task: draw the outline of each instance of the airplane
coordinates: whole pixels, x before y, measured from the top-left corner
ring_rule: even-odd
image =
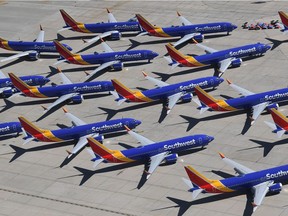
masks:
[[[125,86],[120,82],[116,78],[111,80],[117,94],[114,95],[119,106],[121,104],[125,101],[130,102],[150,102],[158,100],[168,100],[167,108],[167,115],[179,100],[183,102],[190,102],[193,98],[192,92],[194,91],[195,86],[200,86],[203,88],[210,88],[210,87],[214,88],[224,81],[222,78],[212,76],[210,77],[205,77],[173,84],[169,84],[165,82],[156,79],[149,76],[144,72],[143,73],[144,77],[159,87],[143,91],[135,90],[137,91],[132,90]]]
[[[234,169],[239,175],[234,177],[227,178],[220,180],[209,179],[200,173],[190,166],[185,166],[185,169],[190,180],[183,178],[184,181],[190,188],[189,192],[192,192],[192,196],[194,200],[200,193],[225,193],[237,191],[245,189],[251,189],[254,193],[254,200],[252,203],[254,213],[258,206],[260,206],[265,196],[268,192],[273,194],[280,193],[282,186],[281,181],[287,180],[288,174],[288,165],[284,165],[259,171],[255,171],[240,164],[226,157],[221,153],[219,153],[223,161]]]
[[[14,93],[19,92],[18,89],[13,86],[11,79],[6,77],[2,71],[0,69],[0,94],[4,96],[2,97],[9,97]],[[50,81],[48,78],[42,76],[38,76],[34,75],[36,76],[23,76],[19,77],[21,80],[27,84],[34,86],[39,85],[41,86],[44,85]]]
[[[86,54],[82,55],[78,54],[73,54],[56,40],[54,40],[55,45],[57,49],[61,56],[66,59],[56,62],[56,64],[60,63],[63,61],[67,61],[73,64],[86,65],[97,64],[101,64],[96,69],[87,76],[87,81],[92,77],[98,72],[106,68],[111,67],[115,70],[122,70],[123,66],[123,62],[134,61],[144,60],[148,60],[148,62],[158,56],[157,53],[150,50],[140,50],[118,51],[116,52],[112,50],[112,48],[102,40],[102,45],[106,52],[102,53]]]
[[[83,33],[101,33],[101,34],[85,42],[89,43],[93,42],[97,42],[97,41],[106,37],[110,37],[113,40],[120,40],[121,36],[122,36],[122,32],[137,32],[141,31],[139,24],[137,21],[127,20],[129,21],[119,22],[117,21],[112,13],[107,8],[108,15],[108,19],[109,17],[108,23],[101,22],[97,23],[90,23],[88,24],[77,22],[62,9],[60,9],[60,12],[63,18],[66,25],[66,26],[58,31],[59,32],[66,30],[71,30]]]
[[[238,27],[230,22],[219,22],[211,23],[197,24],[193,24],[185,18],[178,12],[177,13],[183,26],[179,26],[163,27],[156,26],[148,22],[144,17],[139,14],[136,14],[136,18],[137,18],[140,25],[146,32],[139,33],[139,36],[148,34],[152,36],[161,37],[180,37],[182,38],[172,45],[176,46],[175,47],[183,43],[192,39],[198,41],[202,41],[204,37],[203,34],[217,33],[224,32],[228,34]]]
[[[126,163],[136,161],[149,161],[149,169],[144,171],[147,174],[146,179],[148,179],[151,175],[161,163],[176,163],[178,157],[178,153],[182,151],[191,149],[197,147],[203,147],[207,145],[214,140],[214,137],[203,134],[192,135],[188,136],[165,141],[159,142],[155,142],[133,131],[127,126],[125,126],[128,133],[139,142],[141,143],[141,147],[132,148],[120,151],[121,150],[112,150],[106,147],[98,141],[91,137],[87,138],[89,144],[93,152],[91,152],[93,157],[92,161],[94,161],[94,168],[102,162],[119,163]]]
[[[11,80],[14,86],[25,95],[29,97],[42,98],[58,97],[50,106],[46,108],[47,107],[42,106],[46,112],[50,110],[54,107],[65,102],[71,102],[75,104],[80,104],[83,100],[83,95],[86,94],[102,92],[109,92],[114,90],[114,88],[111,81],[99,81],[91,82],[77,83],[73,83],[62,73],[60,69],[58,69],[59,74],[62,79],[63,83],[62,85],[55,85],[39,87],[31,86],[25,83],[14,74],[12,73],[8,73]]]
[[[11,41],[0,38],[0,47],[7,50],[16,51],[22,51],[22,52],[11,56],[0,60],[0,62],[3,62],[13,60],[24,56],[28,56],[31,60],[35,60],[39,59],[41,53],[46,52],[50,53],[53,52],[53,53],[57,52],[56,48],[53,42],[44,42],[44,36],[45,32],[40,25],[40,32],[36,40],[32,42],[24,41]],[[71,47],[66,44],[62,44],[65,48],[71,51],[72,49]]]
[[[0,136],[3,136],[11,134],[17,133],[17,135],[21,132],[23,132],[20,122],[7,122],[3,123],[0,123]]]
[[[271,129],[272,127],[273,132],[277,134],[278,138],[281,138],[283,134],[285,134],[288,130],[288,118],[280,112],[274,108],[272,108],[268,110],[270,112],[273,119],[274,123],[268,122],[269,121],[264,121]]]
[[[170,60],[169,57],[164,58],[169,62],[173,69],[179,65],[189,67],[200,67],[208,65],[212,65],[221,73],[225,72],[229,66],[235,67],[239,67],[241,65],[243,57],[248,57],[253,56],[262,55],[272,47],[267,44],[258,43],[246,45],[219,51],[214,49],[198,43],[195,40],[196,46],[197,46],[204,50],[207,54],[195,56],[191,56],[185,55],[178,50],[170,44],[165,45],[169,55],[171,58]]]
[[[254,93],[241,87],[234,84],[231,81],[227,80],[229,86],[244,96],[242,97],[229,99],[225,100],[221,99],[217,99],[212,96],[206,92],[198,86],[195,87],[195,92],[199,99],[202,104],[198,104],[200,109],[201,114],[209,109],[216,111],[234,111],[244,109],[248,110],[252,109],[251,124],[252,125],[262,112],[266,109],[277,108],[279,107],[277,103],[283,101],[288,100],[288,88],[284,88],[265,92],[259,93]]]
[[[26,137],[24,145],[33,140],[45,142],[60,142],[70,140],[78,140],[76,145],[73,147],[72,151],[67,151],[69,159],[73,155],[77,154],[87,143],[87,137],[93,137],[101,142],[104,138],[103,135],[110,133],[120,132],[125,130],[124,126],[128,126],[134,128],[141,124],[141,121],[131,118],[126,118],[116,119],[107,121],[92,123],[88,124],[71,113],[69,113],[67,109],[63,108],[65,115],[70,119],[74,126],[72,127],[61,129],[52,130],[42,129],[38,127],[24,117],[22,116],[18,117],[21,124],[24,129],[30,136]]]
[[[286,34],[288,33],[288,16],[285,12],[281,11],[278,11],[278,13],[282,22],[282,24],[278,24],[280,23],[277,24],[281,27],[281,29],[285,35]]]

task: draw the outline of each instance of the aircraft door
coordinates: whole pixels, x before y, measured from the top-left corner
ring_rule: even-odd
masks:
[[[198,139],[200,146],[203,142],[203,141],[201,137]]]
[[[214,80],[212,78],[210,81],[211,86],[215,85],[214,84]]]

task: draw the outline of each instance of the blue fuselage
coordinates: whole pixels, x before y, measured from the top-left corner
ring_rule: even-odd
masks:
[[[21,125],[20,122],[8,122],[6,123],[0,123],[0,136],[11,134],[18,133],[22,131],[21,129]]]
[[[40,85],[40,86],[44,85],[51,80],[42,76],[21,76],[23,77],[18,77],[27,84],[33,86]],[[15,88],[10,78],[2,78],[4,79],[0,79],[0,88],[9,87]]]
[[[96,23],[84,24],[85,29],[92,33],[102,33],[116,30],[120,32],[126,32],[137,31],[141,31],[140,27],[138,22],[117,22],[115,23]]]

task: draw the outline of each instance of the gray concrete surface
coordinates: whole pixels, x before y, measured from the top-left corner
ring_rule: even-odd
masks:
[[[141,189],[137,189],[143,170],[143,165],[129,167],[124,165],[102,164],[94,172],[90,156],[86,151],[81,152],[72,162],[62,168],[58,168],[66,156],[65,150],[72,148],[73,142],[67,142],[62,145],[36,142],[23,146],[22,136],[0,141],[0,215],[126,215],[247,215],[251,215],[251,207],[245,195],[200,195],[196,201],[192,201],[192,197],[180,177],[186,177],[184,165],[192,165],[210,178],[221,179],[213,170],[234,174],[230,167],[224,165],[217,153],[222,152],[231,158],[253,169],[258,170],[288,163],[286,137],[278,139],[263,122],[272,118],[268,115],[261,115],[257,121],[245,134],[241,136],[246,118],[245,114],[230,114],[207,112],[200,116],[194,102],[177,105],[160,125],[158,121],[162,109],[161,104],[151,105],[124,104],[118,108],[112,95],[84,100],[83,104],[66,106],[70,112],[87,122],[104,121],[107,117],[107,112],[115,114],[114,118],[128,117],[139,118],[143,123],[135,130],[153,140],[160,141],[197,133],[205,133],[216,138],[205,150],[179,157],[177,164],[159,167],[156,171]],[[165,26],[179,24],[175,11],[180,12],[193,23],[221,21],[231,21],[240,27],[229,36],[207,37],[203,43],[216,49],[222,49],[255,42],[270,43],[266,38],[284,41],[288,38],[278,30],[247,31],[240,28],[243,22],[269,21],[273,19],[279,19],[277,11],[286,10],[288,5],[287,1],[265,1],[251,2],[230,1],[184,2],[147,1],[33,1],[29,2],[13,1],[0,1],[0,36],[12,40],[32,40],[37,36],[40,23],[46,31],[46,40],[56,39],[56,31],[64,25],[58,9],[63,8],[74,18],[82,22],[94,22],[107,20],[105,8],[109,8],[118,20],[127,20],[139,12],[154,24]],[[166,62],[162,57],[166,52],[164,47],[168,40],[148,37],[124,37],[119,41],[107,41],[114,50],[127,49],[131,44],[130,39],[145,43],[136,48],[152,49],[161,55],[151,63],[127,67],[122,72],[107,72],[96,79],[106,80],[117,78],[131,88],[141,87],[150,89],[154,86],[143,78],[141,71],[145,69],[151,76],[158,77],[153,72],[169,74],[167,82],[172,83],[210,75],[214,72],[211,68],[203,70],[184,68],[178,68],[171,72]],[[283,43],[263,57],[243,62],[241,67],[228,70],[223,76],[252,91],[257,92],[275,89],[287,86],[287,71],[288,43]],[[53,101],[20,97],[12,99],[14,106],[0,114],[0,121],[15,121],[20,114],[33,121],[40,117],[43,111],[40,104],[47,105]],[[18,75],[38,74],[49,75],[51,65],[56,61],[54,57],[45,56],[36,62],[24,60],[5,63],[0,65],[4,73],[13,72]],[[288,189],[286,185],[279,195],[266,197],[262,204],[253,215],[287,215]],[[40,128],[57,129],[56,123],[71,125],[60,110],[58,110],[36,123]],[[94,66],[85,67],[63,63],[60,67],[73,82],[85,80],[84,70],[92,71]],[[84,48],[82,41],[74,38],[87,36],[80,33],[66,31],[60,34],[65,38],[64,42],[70,45],[76,51]],[[123,149],[117,142],[129,144],[135,146],[139,145],[130,136],[124,135],[107,139],[103,142],[110,148]],[[222,95],[239,96],[224,83],[211,93],[216,97]],[[204,53],[191,43],[181,49],[184,53],[199,54]],[[101,45],[84,52],[102,51]],[[1,49],[0,58],[7,56],[10,52]],[[281,106],[280,110],[287,115],[288,111],[287,106]],[[57,75],[51,77],[52,82],[59,83]],[[159,43],[146,43],[150,41],[158,41]],[[1,99],[0,106],[6,105]]]

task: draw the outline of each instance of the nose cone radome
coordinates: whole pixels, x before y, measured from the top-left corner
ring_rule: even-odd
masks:
[[[271,47],[271,46],[267,44],[265,46],[266,51],[267,51],[272,48]]]
[[[232,28],[233,30],[238,28],[237,27],[236,25],[232,24]]]
[[[211,142],[214,140],[214,137],[210,136],[207,136],[208,141]]]
[[[223,78],[222,78],[218,78],[219,85],[220,84],[225,81],[224,80]]]
[[[49,78],[45,78],[43,79],[44,83],[45,84],[51,81],[50,80]]]
[[[135,125],[137,126],[141,124],[142,122],[139,120],[135,120]]]
[[[152,52],[151,54],[152,58],[156,58],[159,54],[155,52]]]

